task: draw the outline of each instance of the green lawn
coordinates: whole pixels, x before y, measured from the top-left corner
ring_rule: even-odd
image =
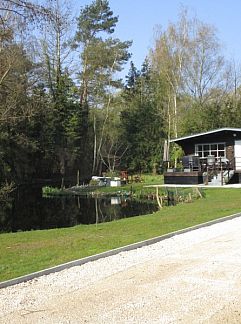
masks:
[[[141,216],[95,225],[80,225],[75,227],[69,228],[24,232],[0,234],[0,281],[6,280],[76,259],[84,257],[143,240],[208,221],[217,218],[239,212],[241,211],[241,189],[205,189],[206,198],[196,200],[192,203],[180,204],[174,207],[167,207],[157,212],[150,215]]]

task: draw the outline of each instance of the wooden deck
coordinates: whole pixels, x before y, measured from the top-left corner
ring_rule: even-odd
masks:
[[[164,175],[164,183],[167,184],[184,184],[193,185],[200,184],[204,183],[203,175],[202,172],[196,171],[192,171],[194,172],[165,172]]]

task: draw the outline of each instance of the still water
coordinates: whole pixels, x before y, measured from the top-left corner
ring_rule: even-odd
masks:
[[[118,219],[151,213],[158,210],[157,204],[153,201],[145,201],[141,202],[129,199],[119,197],[97,198],[76,197],[44,198],[42,196],[41,188],[32,188],[31,190],[23,189],[17,191],[14,199],[8,201],[0,206],[0,233],[7,232],[27,231],[31,230],[69,227],[81,224],[90,224],[113,221]]]

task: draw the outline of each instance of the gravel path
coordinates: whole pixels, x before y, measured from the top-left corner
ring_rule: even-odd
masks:
[[[152,245],[102,259],[27,282],[0,290],[0,323],[99,323],[192,323],[241,323],[241,217],[235,219],[176,236]]]

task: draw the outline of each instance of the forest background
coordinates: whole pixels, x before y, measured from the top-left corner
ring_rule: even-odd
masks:
[[[96,0],[80,9],[76,19],[67,2],[60,0],[46,0],[40,4],[23,0],[0,0],[0,184],[3,192],[19,184],[33,183],[39,179],[74,179],[79,170],[81,180],[90,179],[92,175],[101,175],[103,171],[112,174],[118,170],[126,170],[130,172],[158,172],[162,164],[164,143],[171,138],[222,127],[241,127],[240,69],[234,62],[227,61],[222,54],[222,47],[215,28],[194,16],[190,16],[187,8],[181,8],[178,21],[169,24],[166,29],[157,29],[154,36],[155,40],[141,67],[137,67],[131,60],[130,47],[133,40],[121,40],[115,37],[115,28],[119,19],[112,11],[107,0]],[[170,149],[170,160],[174,161],[183,153],[173,145]],[[125,80],[119,79],[119,73],[129,60],[130,68]]]

